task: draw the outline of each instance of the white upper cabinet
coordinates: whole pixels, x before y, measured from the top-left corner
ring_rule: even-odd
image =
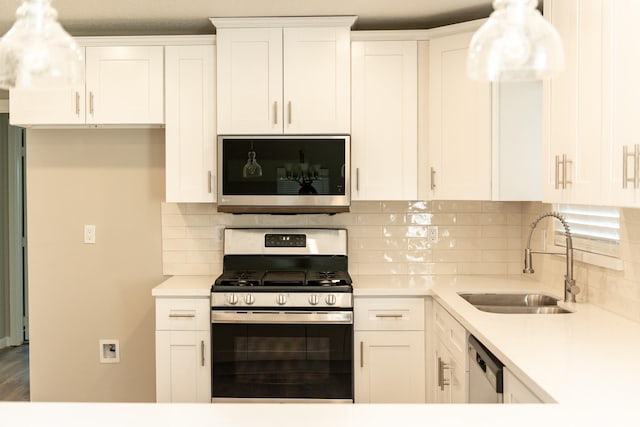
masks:
[[[640,3],[630,0],[546,0],[545,13],[558,30],[564,42],[566,61],[565,71],[545,84],[544,181],[544,201],[583,204],[640,207],[640,130],[637,125],[637,113],[640,96],[640,63],[634,38],[628,35],[635,33],[640,17]]]
[[[163,85],[164,81],[163,64],[163,46],[132,46],[126,47],[107,46],[101,47],[86,48],[86,61],[87,123],[96,124],[164,124],[164,108]]]
[[[211,20],[217,28],[218,108],[218,134],[311,134],[315,133],[348,134],[350,130],[350,27],[355,19],[351,17],[334,18],[246,18],[215,18]]]
[[[85,48],[85,82],[77,86],[65,89],[10,90],[10,120],[13,125],[72,125],[95,124],[164,124],[163,67],[163,46],[93,46]]]
[[[165,79],[166,115],[165,133],[166,155],[166,202],[206,202],[211,203],[215,201],[215,173],[216,155],[215,144],[216,138],[215,115],[215,47],[211,45],[195,45],[191,46],[166,46],[165,51]]]
[[[69,88],[51,89],[39,89],[35,90],[27,89],[12,89],[9,96],[10,108],[10,122],[14,125],[29,125],[33,124],[48,125],[65,124],[74,125],[85,124],[85,86],[84,81]],[[84,55],[84,47],[82,50]]]
[[[427,198],[439,200],[451,199],[456,200],[491,200],[491,87],[489,83],[472,81],[466,75],[466,62],[468,47],[473,33],[463,33],[430,40],[429,46],[429,137],[428,148],[429,170]]]
[[[418,77],[417,58],[417,41],[353,41],[352,46],[352,129],[351,137],[352,149],[352,200],[416,200],[418,179],[417,174],[417,133],[418,129],[417,96]]]
[[[282,102],[283,87],[282,72],[282,28],[222,28],[217,30],[217,54],[218,132],[222,134],[245,133],[267,134],[282,133],[283,127]]]
[[[469,80],[466,71],[468,47],[473,33],[467,32],[429,40],[428,129],[427,155],[426,168],[422,155],[420,164],[426,171],[420,171],[420,198],[439,200],[489,200],[522,201],[541,199],[542,89],[540,82],[518,82],[494,84]]]
[[[543,118],[543,200],[547,202],[602,204],[601,182],[602,160],[601,153],[602,122],[602,1],[556,0],[545,2],[545,15],[557,29],[563,41],[565,54],[565,71],[544,83],[544,98],[545,110]]]
[[[640,207],[640,127],[638,123],[638,113],[640,102],[640,59],[638,55],[637,39],[633,35],[637,33],[638,24],[640,20],[640,2],[633,0],[605,0],[603,4],[602,16],[603,20],[603,124],[603,199],[607,205],[636,207]]]

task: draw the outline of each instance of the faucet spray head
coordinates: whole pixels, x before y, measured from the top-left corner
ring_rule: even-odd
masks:
[[[532,251],[529,247],[525,249],[525,253],[524,266],[523,273],[527,274],[531,274],[535,272],[534,271],[532,264]]]

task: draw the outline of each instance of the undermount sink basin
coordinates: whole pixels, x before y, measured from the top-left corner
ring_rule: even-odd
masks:
[[[547,295],[534,293],[459,293],[460,296],[479,310],[487,312],[511,314],[553,314],[572,313],[570,311],[558,306],[558,299]]]

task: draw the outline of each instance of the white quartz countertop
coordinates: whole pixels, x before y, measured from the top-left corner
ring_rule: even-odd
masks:
[[[179,426],[198,427],[385,427],[463,426],[486,427],[511,426],[558,425],[612,425],[619,426],[634,425],[635,419],[623,411],[603,411],[594,407],[581,409],[560,405],[471,405],[367,404],[261,404],[225,403],[207,404],[55,403],[10,403],[0,402],[1,426],[13,427],[175,427]]]
[[[640,324],[586,303],[568,304],[564,306],[574,312],[567,314],[502,314],[479,311],[460,297],[457,292],[541,291],[543,284],[518,276],[353,276],[355,297],[431,296],[440,303],[471,333],[490,349],[505,365],[540,397],[547,402],[584,406],[608,404],[634,405],[640,402],[640,364],[638,357],[640,353]],[[214,277],[202,276],[184,277],[176,276],[164,282],[153,290],[154,296],[208,296]],[[559,283],[558,294],[563,286]]]
[[[173,276],[152,289],[152,295],[155,297],[210,297],[211,287],[217,276]]]

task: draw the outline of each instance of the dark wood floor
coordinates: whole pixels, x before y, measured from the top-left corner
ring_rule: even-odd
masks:
[[[29,371],[29,345],[25,344],[18,347],[9,347],[0,349],[0,401],[30,401]]]

